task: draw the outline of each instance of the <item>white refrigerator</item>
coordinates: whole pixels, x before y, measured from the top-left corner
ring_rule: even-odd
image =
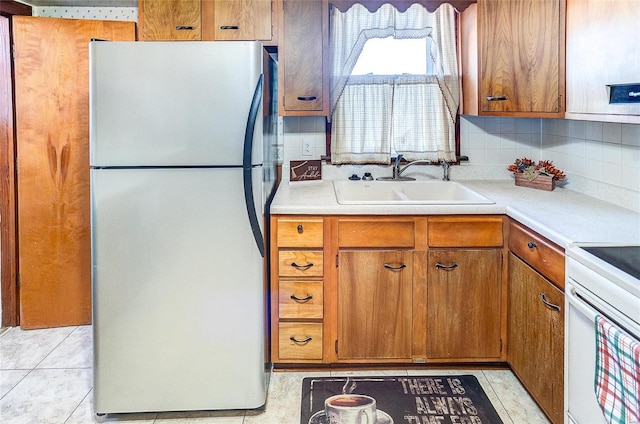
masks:
[[[92,268],[94,354],[94,409],[97,414],[151,411],[173,411],[259,408],[265,403],[269,366],[265,353],[268,207],[275,180],[272,147],[275,139],[276,97],[264,87],[275,87],[273,73],[263,71],[263,61],[275,70],[259,42],[90,42],[90,137]]]

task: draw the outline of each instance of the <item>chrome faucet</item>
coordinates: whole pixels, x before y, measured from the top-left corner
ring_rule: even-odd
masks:
[[[443,160],[441,160],[440,163],[442,165],[443,169],[443,181],[449,181],[450,179],[449,175],[450,167],[451,166],[447,161]]]
[[[408,181],[415,180],[415,178],[402,176],[403,173],[410,167],[417,164],[434,164],[436,163],[429,160],[418,160],[407,163],[404,167],[401,166],[401,162],[404,158],[403,154],[398,154],[395,159],[392,170],[392,177],[381,177],[376,179],[381,180]],[[444,160],[441,160],[440,163],[443,167],[444,172],[443,179],[445,181],[449,181],[449,172],[450,164]]]

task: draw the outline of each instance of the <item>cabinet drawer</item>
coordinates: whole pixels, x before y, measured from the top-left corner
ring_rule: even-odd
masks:
[[[517,223],[511,222],[509,236],[509,248],[513,253],[550,280],[563,290],[565,282],[565,261],[563,249],[531,230]]]
[[[279,295],[279,308],[278,315],[280,319],[322,319],[323,315],[323,282],[279,282],[278,297]]]
[[[323,248],[323,219],[278,219],[277,224],[277,244],[279,248],[286,247]]]
[[[322,360],[322,323],[279,323],[279,360],[300,360],[311,359]]]
[[[359,248],[378,247],[413,248],[415,243],[415,224],[413,220],[400,220],[385,222],[386,221],[359,219],[357,220],[340,220],[338,224],[338,243],[339,247],[354,247]]]
[[[278,253],[279,257],[279,275],[282,277],[321,277],[323,274],[323,251],[291,251],[283,250]]]
[[[432,217],[428,219],[427,239],[429,247],[498,247],[503,246],[502,217]]]

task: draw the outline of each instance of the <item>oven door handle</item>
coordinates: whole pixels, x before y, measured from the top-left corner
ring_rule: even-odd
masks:
[[[569,304],[580,312],[584,315],[591,321],[595,323],[595,317],[602,312],[596,310],[593,306],[585,302],[585,296],[581,295],[574,286],[567,286],[568,289],[565,294],[567,300]]]

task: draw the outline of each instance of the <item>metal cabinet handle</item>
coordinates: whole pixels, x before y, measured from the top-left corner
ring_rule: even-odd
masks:
[[[194,30],[194,26],[179,25],[175,27],[177,31],[178,30]]]
[[[394,266],[386,263],[384,265],[385,268],[390,270],[397,271],[404,269],[407,265],[406,264],[402,264],[398,266]]]
[[[306,344],[312,340],[312,337],[308,336],[307,336],[303,339],[296,339],[295,336],[291,336],[289,339],[293,342],[300,345]]]
[[[441,269],[447,270],[451,270],[455,269],[458,265],[457,263],[453,263],[450,265],[445,265],[438,262],[435,265],[436,268]]]
[[[307,294],[307,296],[303,298],[300,298],[298,297],[294,294],[293,294],[289,297],[293,300],[297,302],[306,302],[314,298],[313,297],[313,296],[309,294]]]
[[[219,27],[221,28],[219,29],[224,30],[238,30],[239,28],[239,26],[237,25],[224,25]]]
[[[531,249],[533,249],[537,247],[537,244],[535,242],[529,241],[527,244],[527,246]]]
[[[304,265],[301,265],[294,262],[293,263],[292,261],[291,266],[300,270],[306,270],[312,267],[314,264],[310,262]]]
[[[547,300],[546,293],[542,292],[539,296],[544,305],[550,309],[560,312],[561,311],[561,307],[557,305],[551,303]]]
[[[296,98],[300,101],[312,101],[317,100],[317,97],[315,96],[299,96]]]
[[[499,96],[487,96],[486,99],[488,101],[504,101],[508,100],[508,97],[506,95],[503,95]]]
[[[304,230],[302,223],[301,225],[300,223],[297,227],[297,232],[300,234],[302,234]]]

